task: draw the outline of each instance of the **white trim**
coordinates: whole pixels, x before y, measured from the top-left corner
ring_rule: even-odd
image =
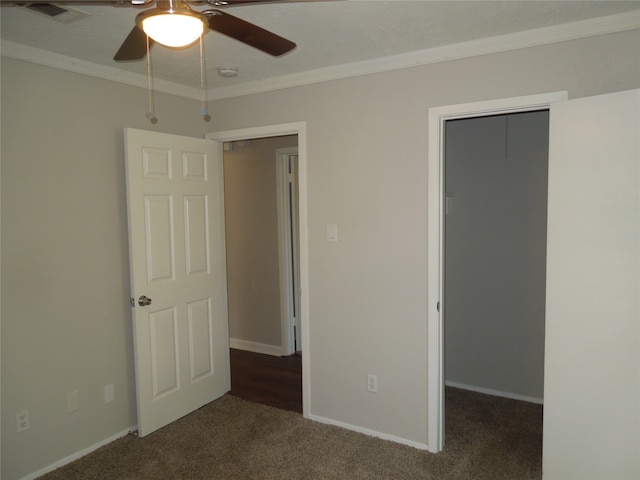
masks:
[[[526,396],[513,393],[476,386],[464,384],[456,382],[446,381],[444,385],[448,386],[489,395],[501,397],[516,400],[539,404],[544,404],[543,398]]]
[[[636,12],[628,12],[504,35],[373,59],[364,61],[318,69],[227,86],[209,89],[207,93],[209,100],[215,100],[271,91],[297,86],[305,85],[362,75],[436,63],[451,60],[502,52],[636,29],[640,28],[640,19]],[[1,55],[12,58],[143,88],[147,85],[146,75],[133,73],[116,68],[66,56],[9,41],[1,41]],[[154,80],[154,90],[200,101],[201,95],[199,89],[161,80]]]
[[[1,40],[0,47],[2,56],[80,74],[141,88],[148,89],[146,74],[139,74],[112,67],[67,56],[6,40]],[[153,83],[154,91],[178,96],[195,100],[201,100],[202,94],[199,88],[193,88],[172,82],[154,78]]]
[[[442,197],[444,176],[443,171],[443,138],[445,121],[458,118],[477,117],[491,115],[498,113],[510,113],[548,108],[551,103],[567,100],[568,96],[567,92],[558,92],[430,108],[428,114],[428,163],[427,248],[428,260],[427,283],[427,341],[428,349],[427,408],[428,430],[427,435],[430,451],[434,453],[441,451],[444,445],[444,349],[443,320],[444,316],[443,281],[444,268],[443,263],[443,226]],[[437,306],[439,302],[441,307],[439,312]]]
[[[491,54],[594,36],[631,30],[640,28],[640,18],[633,12],[601,17],[553,26],[438,47],[341,65],[334,66],[234,85],[212,89],[208,93],[208,99],[213,100],[234,97],[323,82],[345,78],[406,68],[483,55]]]
[[[421,450],[428,450],[428,446],[423,443],[413,441],[399,437],[379,432],[369,429],[338,421],[331,419],[315,415],[309,415],[309,419],[317,422],[329,425],[337,426],[342,428],[385,440],[393,441],[393,442],[405,445]]]
[[[234,338],[229,338],[229,344],[230,348],[263,354],[275,356],[281,356],[284,354],[282,346],[276,345],[267,344],[240,339]]]
[[[443,402],[444,364],[442,356],[444,337],[442,330],[441,314],[438,306],[443,298],[441,290],[443,265],[442,261],[440,235],[442,228],[442,215],[441,192],[444,191],[442,169],[440,165],[441,152],[443,142],[439,112],[434,109],[430,109],[428,123],[428,195],[427,214],[428,218],[427,241],[427,263],[428,267],[427,276],[427,384],[427,417],[428,425],[427,440],[430,452],[437,453],[441,451],[444,445],[444,407]]]
[[[21,478],[20,480],[33,480],[56,469],[57,469],[77,460],[86,455],[118,439],[123,437],[136,430],[137,430],[137,424],[131,427],[105,439],[88,447],[61,459],[35,472],[29,474]]]
[[[300,135],[300,131],[306,131],[306,122],[294,122],[274,125],[244,128],[239,129],[208,133],[205,137],[222,143],[240,140],[245,140],[255,138],[265,138],[288,135]],[[298,137],[298,147],[301,151],[300,140]]]
[[[289,123],[217,132],[207,134],[206,137],[220,142],[219,146],[222,150],[224,142],[255,138],[262,138],[286,135],[298,135],[298,179],[299,231],[300,249],[299,253],[300,267],[300,283],[301,295],[300,314],[302,345],[302,379],[303,401],[303,416],[308,418],[311,407],[310,347],[311,325],[309,302],[309,281],[308,226],[307,213],[308,209],[307,190],[307,143],[306,122]]]
[[[298,147],[276,149],[276,185],[279,263],[280,297],[281,317],[282,355],[290,355],[295,353],[295,343],[294,328],[295,324],[294,311],[294,293],[291,287],[294,283],[293,272],[294,264],[291,257],[297,253],[291,239],[292,224],[290,213],[292,207],[289,192],[290,181],[289,176],[289,156],[298,154]],[[297,286],[297,278],[294,282]]]

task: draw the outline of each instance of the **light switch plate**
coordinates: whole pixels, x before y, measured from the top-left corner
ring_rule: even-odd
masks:
[[[72,391],[68,392],[67,397],[67,412],[70,413],[79,410],[80,406],[79,393],[77,390]]]
[[[110,384],[104,387],[104,404],[113,402],[115,397],[114,392],[114,384]]]

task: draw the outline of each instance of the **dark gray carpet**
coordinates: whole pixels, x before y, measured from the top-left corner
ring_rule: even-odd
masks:
[[[128,435],[74,462],[40,478],[44,480],[189,479],[343,479],[356,480],[361,479],[524,480],[541,478],[542,424],[542,406],[448,388],[446,396],[446,448],[441,454],[434,454],[335,427],[306,420],[299,414],[253,403],[227,395],[143,439]]]

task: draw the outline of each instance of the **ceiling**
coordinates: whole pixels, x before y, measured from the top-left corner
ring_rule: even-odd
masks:
[[[262,82],[275,78],[284,78],[364,62],[385,63],[379,59],[390,59],[403,54],[441,49],[445,46],[506,35],[538,29],[614,15],[616,19],[626,18],[640,26],[640,1],[594,0],[582,1],[514,0],[510,1],[484,0],[409,1],[403,0],[338,0],[267,3],[225,7],[225,11],[296,42],[297,48],[284,56],[275,58],[211,30],[205,37],[208,90]],[[0,10],[3,54],[17,46],[33,47],[39,59],[52,52],[57,59],[70,57],[107,72],[145,78],[147,66],[145,61],[118,63],[111,59],[132,28],[140,8],[91,4],[89,0],[81,4],[66,5],[90,14],[81,20],[65,24],[22,7],[4,5]],[[152,50],[151,59],[155,79],[193,89],[200,89],[199,50],[197,45],[181,50],[173,50],[156,44]],[[223,78],[217,75],[217,66],[233,66],[239,68],[236,78]]]

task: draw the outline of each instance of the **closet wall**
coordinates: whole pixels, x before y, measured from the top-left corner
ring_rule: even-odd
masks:
[[[547,179],[548,150],[548,111],[523,113],[447,121],[445,155],[447,196],[445,274],[445,376],[448,384],[514,397],[542,401],[543,394]]]

